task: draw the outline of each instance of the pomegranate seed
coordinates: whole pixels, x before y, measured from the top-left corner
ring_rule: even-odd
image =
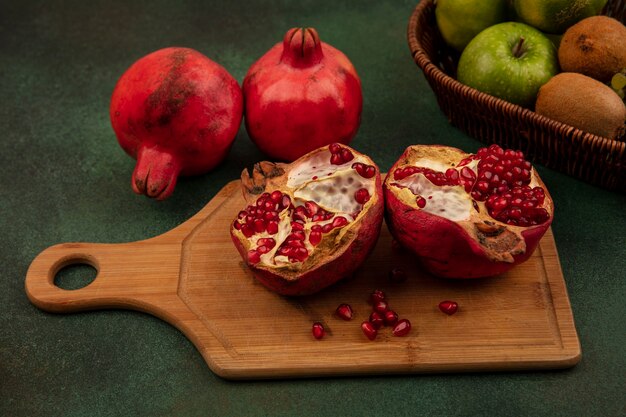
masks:
[[[393,328],[392,332],[394,336],[405,336],[410,332],[411,328],[411,324],[409,320],[405,319],[402,319],[398,321],[397,322]]]
[[[311,231],[310,235],[309,236],[309,242],[312,244],[310,245],[316,246],[321,242],[322,238],[322,233],[318,231]]]
[[[333,227],[332,223],[326,223],[322,228],[323,233],[329,233],[333,228]]]
[[[370,295],[369,300],[371,304],[374,304],[380,301],[382,301],[386,300],[386,296],[384,292],[378,289],[373,291]]]
[[[354,160],[354,156],[352,153],[349,149],[343,148],[341,151],[341,156],[343,163],[351,161],[353,158]]]
[[[315,202],[311,201],[307,201],[306,203],[305,201],[305,207],[308,213],[308,217],[312,217],[313,216],[318,212],[320,208]]]
[[[304,242],[301,240],[293,239],[285,242],[286,245],[292,248],[304,248],[305,246]]]
[[[312,328],[312,333],[314,338],[318,340],[322,339],[325,335],[325,330],[322,324],[318,322],[314,322]]]
[[[360,204],[365,204],[368,200],[369,202],[370,196],[368,190],[364,188],[361,188],[355,192],[354,199]]]
[[[267,211],[272,211],[274,210],[276,205],[273,201],[269,200],[266,200],[263,206],[263,208]]]
[[[375,329],[379,329],[384,323],[384,317],[379,313],[375,311],[371,313],[369,317],[369,321]]]
[[[270,195],[271,200],[275,203],[277,203],[281,202],[283,195],[281,191],[278,190],[274,190]]]
[[[452,168],[448,168],[450,169],[447,169],[445,174],[447,178],[451,179],[452,180],[458,180],[459,176],[458,171]]]
[[[248,253],[248,259],[249,263],[254,264],[256,264],[260,262],[260,253],[255,250],[250,250]]]
[[[389,277],[391,281],[396,282],[403,282],[407,279],[407,275],[405,271],[403,269],[397,268],[393,268],[389,273]]]
[[[344,320],[348,321],[352,319],[353,315],[353,311],[350,305],[346,304],[341,304],[337,307],[336,312],[337,316]]]
[[[386,325],[390,326],[395,324],[398,320],[398,315],[392,310],[387,310],[384,314],[384,321]]]
[[[340,165],[344,162],[343,161],[340,154],[332,154],[330,159],[330,163],[334,165]]]
[[[450,315],[454,314],[458,310],[458,306],[457,302],[448,300],[446,300],[439,303],[439,309],[444,313]]]
[[[348,220],[344,217],[340,216],[333,218],[332,224],[333,228],[342,227],[348,224]]]
[[[234,221],[233,226],[236,230],[240,230],[242,226],[242,224],[240,222],[236,221]]]
[[[298,240],[302,241],[305,239],[305,235],[304,231],[296,230],[287,236],[287,240]]]
[[[241,231],[244,235],[245,237],[249,238],[253,236],[255,232],[248,224],[243,224],[241,227]]]
[[[342,149],[340,144],[336,143],[333,143],[329,145],[329,150],[332,154],[336,154],[340,152],[341,150]]]
[[[374,340],[376,337],[378,332],[377,330],[372,323],[368,321],[364,321],[361,325],[361,328],[366,337],[370,340]]]
[[[244,210],[243,210],[239,212],[238,217],[239,220],[244,219],[248,213]]]
[[[417,206],[420,208],[424,208],[426,204],[426,200],[423,197],[419,196],[421,197],[417,197],[416,202]]]
[[[386,301],[382,300],[380,300],[373,304],[373,310],[379,313],[384,314],[388,309],[388,304]]]
[[[308,215],[307,209],[303,206],[297,206],[292,216],[294,220],[300,220],[304,222],[306,222]]]
[[[261,246],[265,246],[269,248],[270,250],[276,245],[276,241],[272,238],[261,238],[257,240],[257,245]]]
[[[375,176],[376,170],[374,166],[369,165],[357,162],[352,165],[352,168],[356,170],[359,175],[365,178],[371,178]]]
[[[317,214],[313,215],[311,220],[314,222],[316,222],[324,220],[324,215],[320,214]]]
[[[261,233],[265,231],[266,230],[266,226],[264,221],[261,219],[256,219],[253,224],[254,226],[254,231],[257,233]]]
[[[282,209],[291,207],[291,200],[289,196],[284,194],[280,203],[280,208]]]
[[[272,235],[277,233],[278,231],[278,223],[275,221],[269,221],[267,225],[267,232]]]
[[[296,221],[292,221],[294,222],[291,222],[291,226],[292,230],[297,231],[304,231],[304,225],[301,223]]]

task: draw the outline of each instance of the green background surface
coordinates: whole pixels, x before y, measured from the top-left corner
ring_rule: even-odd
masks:
[[[119,148],[108,119],[108,103],[116,80],[133,61],[154,50],[173,45],[195,48],[223,65],[241,83],[248,67],[293,26],[315,26],[323,39],[347,53],[362,78],[364,97],[363,121],[352,146],[369,155],[386,171],[408,144],[443,143],[474,152],[481,144],[449,125],[408,50],[405,32],[414,1],[230,1],[4,1],[0,2],[0,204],[0,266],[0,416],[144,416],[164,415],[259,416],[490,415],[513,416],[625,416],[626,326],[626,197],[595,187],[543,167],[537,167],[555,199],[557,213],[553,227],[583,353],[582,361],[574,368],[562,371],[360,377],[240,382],[225,381],[211,372],[194,346],[175,328],[149,315],[127,311],[100,311],[63,315],[47,314],[30,305],[24,292],[24,278],[30,262],[44,248],[63,241],[124,242],[144,239],[166,232],[196,213],[230,180],[237,178],[243,167],[263,159],[242,128],[226,161],[212,173],[180,181],[171,199],[159,203],[131,192],[130,179],[135,162]],[[79,286],[89,271],[77,267],[59,278],[67,287]]]

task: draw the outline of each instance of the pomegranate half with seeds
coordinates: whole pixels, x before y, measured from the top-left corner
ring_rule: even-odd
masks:
[[[272,290],[284,295],[302,295],[314,293],[351,274],[365,259],[374,247],[380,232],[384,209],[380,172],[375,163],[368,157],[346,146],[334,143],[314,150],[289,164],[265,162],[256,163],[250,176],[246,169],[242,174],[243,193],[247,204],[231,224],[231,237],[239,252],[258,280]]]
[[[538,174],[520,151],[505,150],[497,145],[479,149],[476,154],[468,154],[456,148],[433,145],[416,145],[408,148],[390,170],[384,184],[387,224],[391,233],[402,245],[416,253],[424,267],[434,275],[449,278],[474,278],[498,275],[527,260],[550,225],[553,217],[553,202]]]

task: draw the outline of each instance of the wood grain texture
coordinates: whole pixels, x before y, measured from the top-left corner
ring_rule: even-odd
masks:
[[[271,292],[255,281],[232,244],[228,225],[244,204],[239,180],[227,184],[196,216],[167,233],[144,241],[120,244],[65,243],[47,248],[33,260],[26,277],[26,292],[32,303],[48,312],[66,312],[107,308],[126,308],[150,313],[176,326],[195,344],[212,371],[225,378],[265,378],[368,374],[484,371],[560,368],[574,366],[580,359],[581,351],[553,236],[550,229],[529,261],[498,278],[471,280],[446,280],[434,278],[421,271],[410,254],[392,248],[390,235],[384,227],[374,252],[355,275],[315,295],[295,298],[284,297]],[[386,291],[391,306],[400,316],[411,321],[413,328],[408,337],[393,337],[389,328],[382,328],[376,341],[368,341],[360,330],[360,323],[368,318],[371,310],[366,301],[370,292],[377,288]],[[54,285],[54,277],[62,267],[78,263],[91,264],[98,272],[92,284],[77,290],[63,290]],[[355,311],[355,318],[347,323],[332,314],[339,303],[349,303]],[[451,317],[441,313],[436,306],[445,298],[459,302],[459,311]],[[410,277],[403,283],[389,282],[388,273],[394,267],[404,268]],[[318,342],[311,336],[311,324],[317,320],[323,323],[329,333]]]

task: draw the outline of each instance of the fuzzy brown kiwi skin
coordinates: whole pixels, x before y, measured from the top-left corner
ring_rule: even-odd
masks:
[[[609,82],[614,74],[626,67],[626,26],[614,18],[603,16],[594,16],[582,20],[568,29],[565,33],[561,41],[558,52],[559,63],[564,72],[575,72],[583,74],[605,83]]]
[[[592,78],[581,74],[563,72],[554,77],[540,88],[535,109],[536,113],[540,114],[590,133],[612,139],[617,139],[624,135],[626,112],[626,107],[621,99],[611,88]]]

